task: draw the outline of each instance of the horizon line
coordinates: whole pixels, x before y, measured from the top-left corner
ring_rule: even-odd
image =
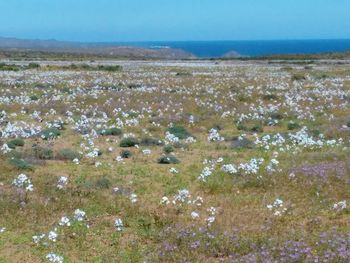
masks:
[[[288,41],[339,41],[346,40],[344,41],[350,40],[350,36],[349,38],[296,38],[274,39],[226,39],[204,40],[104,40],[98,41],[76,40],[66,40],[54,38],[26,38],[11,36],[4,36],[0,35],[0,38],[16,39],[21,40],[26,40],[49,41],[65,42],[74,43],[102,44],[123,43],[141,43],[164,42],[253,42],[257,42]]]

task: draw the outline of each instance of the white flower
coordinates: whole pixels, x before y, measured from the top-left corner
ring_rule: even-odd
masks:
[[[48,255],[47,253],[46,260],[47,258],[50,262],[57,263],[63,263],[63,257],[53,253],[49,253]]]
[[[191,218],[194,220],[199,218],[199,213],[198,213],[194,211],[191,213]]]
[[[73,159],[73,163],[78,165],[80,163],[78,158],[74,158],[76,159]]]
[[[141,151],[143,152],[143,154],[147,155],[151,154],[151,150],[149,149],[145,149]]]
[[[4,227],[0,227],[0,233],[2,233],[6,231],[6,228]]]
[[[224,138],[220,136],[219,131],[213,128],[209,131],[208,140],[208,142],[215,141],[224,141]]]
[[[341,201],[337,203],[336,202],[333,206],[333,209],[340,211],[345,209],[347,208],[347,204],[346,200],[342,200],[344,201]]]
[[[237,167],[233,164],[225,164],[227,165],[223,165],[221,169],[223,171],[231,174],[235,174],[239,171],[235,168]]]
[[[70,220],[69,218],[64,216],[64,217],[61,218],[59,224],[61,226],[70,226],[71,225]]]
[[[6,143],[4,144],[3,145],[0,150],[1,150],[3,154],[5,154],[10,152],[13,150],[9,147],[8,146]]]
[[[121,156],[117,156],[115,160],[119,162],[123,161],[123,158]]]
[[[122,231],[122,229],[124,226],[122,220],[120,218],[116,218],[118,219],[115,219],[115,226],[117,229],[117,231]]]
[[[64,176],[61,176],[58,181],[57,186],[57,188],[61,190],[62,189],[66,186],[68,182],[68,178]]]
[[[207,218],[207,225],[209,226],[213,225],[212,224],[215,220],[216,219],[215,216],[211,216]]]
[[[48,239],[53,242],[56,242],[57,240],[58,234],[56,233],[57,229],[54,229],[54,231],[50,231],[48,234]]]
[[[177,172],[179,171],[175,168],[173,167],[169,169],[169,172],[175,174],[179,173]]]
[[[165,196],[163,197],[162,198],[160,202],[161,204],[165,204],[166,205],[170,203],[169,198]]]
[[[74,218],[78,221],[83,221],[86,214],[85,212],[79,209],[76,209],[74,212]]]
[[[32,236],[33,241],[36,245],[37,244],[47,235],[44,234],[40,234],[42,235],[36,235]]]
[[[132,193],[129,197],[129,198],[132,203],[136,203],[138,199],[137,200],[137,195],[134,193]]]
[[[33,191],[33,186],[29,178],[24,174],[19,174],[17,178],[13,180],[12,184],[19,188],[23,188],[27,191]]]

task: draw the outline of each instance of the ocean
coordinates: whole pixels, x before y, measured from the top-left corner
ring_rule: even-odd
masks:
[[[209,58],[222,57],[226,54],[231,53],[243,56],[261,56],[279,54],[312,54],[330,52],[350,51],[350,39],[346,39],[342,40],[277,40],[255,41],[176,41],[134,42],[122,43],[125,45],[136,46],[155,49],[164,48],[176,48],[184,50],[191,53],[200,58]]]

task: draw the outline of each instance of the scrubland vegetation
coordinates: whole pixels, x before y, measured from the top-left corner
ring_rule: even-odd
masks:
[[[0,262],[344,262],[350,262],[350,64],[301,64],[221,61],[165,62],[118,61],[114,64],[101,66],[69,63],[57,64],[0,65]]]

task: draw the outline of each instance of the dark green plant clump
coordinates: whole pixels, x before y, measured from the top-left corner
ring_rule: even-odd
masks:
[[[136,138],[132,137],[130,137],[122,139],[120,143],[120,147],[133,147],[138,144],[139,144],[139,142]]]
[[[61,134],[60,130],[56,128],[49,128],[41,132],[41,137],[43,140],[47,140],[54,139],[60,136]]]
[[[163,141],[159,139],[146,137],[141,140],[141,145],[148,146],[159,146],[164,144],[164,142]]]
[[[174,135],[180,139],[185,139],[191,136],[191,135],[184,127],[179,125],[176,125],[167,129],[168,132]]]
[[[112,183],[111,182],[108,178],[104,177],[100,178],[95,182],[95,187],[99,189],[108,189],[110,188]]]
[[[25,160],[16,158],[13,158],[9,160],[9,164],[10,164],[17,168],[17,169],[26,170],[33,170],[33,166],[26,162]]]
[[[19,138],[15,138],[17,139],[10,140],[7,144],[9,148],[14,149],[17,147],[23,147],[25,143],[23,142],[25,141]]]
[[[290,121],[287,126],[288,131],[289,130],[293,130],[301,128],[300,127],[300,125],[296,122]]]
[[[123,150],[120,154],[121,157],[127,159],[131,157],[132,155],[132,153],[128,150]]]
[[[52,149],[51,149],[47,147],[40,146],[37,146],[33,147],[34,156],[39,159],[45,160],[49,160],[53,159],[53,153]]]
[[[75,159],[80,159],[81,157],[81,155],[77,152],[73,150],[69,149],[66,148],[59,151],[56,156],[56,159],[63,160],[69,160],[71,161]]]
[[[169,145],[165,145],[163,148],[164,153],[168,154],[175,151],[174,150],[174,149],[172,145],[168,144]]]
[[[171,155],[165,155],[158,159],[158,163],[163,164],[177,164],[181,162],[175,157]]]
[[[109,128],[107,129],[103,129],[98,131],[99,134],[105,136],[118,136],[122,134],[122,130],[118,128]]]

